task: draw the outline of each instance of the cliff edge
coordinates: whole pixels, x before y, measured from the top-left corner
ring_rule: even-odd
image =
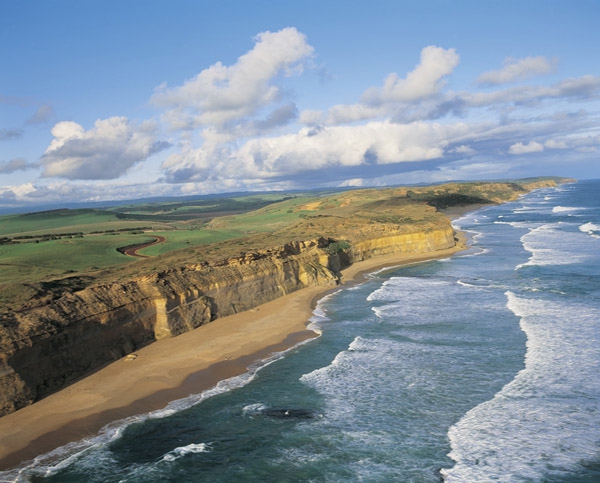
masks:
[[[228,257],[202,257],[203,247],[178,252],[172,256],[152,259],[161,262],[161,269],[152,271],[141,261],[137,270],[96,278],[83,275],[30,283],[23,286],[30,294],[27,302],[0,315],[0,417],[21,408],[156,340],[192,330],[217,318],[248,310],[286,294],[312,286],[335,286],[340,282],[341,270],[355,262],[389,254],[429,253],[454,247],[456,243],[455,233],[449,219],[442,215],[430,201],[440,194],[395,189],[385,196],[359,203],[350,198],[337,200],[336,211],[314,210],[299,223],[259,239],[261,248],[253,248],[251,236],[247,238],[250,249]],[[446,191],[442,192],[445,202],[465,201],[464,194]],[[299,240],[298,236],[308,233],[324,233],[328,235]],[[412,208],[407,212],[411,196],[418,199],[419,211]],[[526,189],[509,190],[513,199]],[[268,246],[265,240],[274,241],[295,240]],[[499,202],[490,198],[477,198],[479,202]],[[467,203],[474,203],[474,196],[468,195]],[[226,253],[215,249],[215,254]]]

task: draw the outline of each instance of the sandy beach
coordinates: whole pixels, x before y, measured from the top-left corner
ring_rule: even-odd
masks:
[[[384,256],[357,263],[343,271],[342,284],[338,288],[312,287],[279,298],[249,311],[216,320],[195,330],[170,339],[161,340],[109,365],[86,378],[38,402],[0,419],[0,470],[11,468],[68,443],[97,434],[102,427],[113,421],[163,408],[171,401],[212,388],[220,381],[244,373],[251,364],[317,335],[306,327],[317,301],[327,293],[361,281],[365,274],[384,268],[448,257],[466,247],[463,238],[458,245],[451,249],[422,254]]]

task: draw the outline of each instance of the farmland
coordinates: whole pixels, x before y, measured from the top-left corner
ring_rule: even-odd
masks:
[[[141,254],[154,256],[190,246],[208,244],[237,238],[245,234],[245,228],[206,229],[206,224],[217,217],[241,213],[257,209],[282,200],[286,195],[249,196],[244,197],[182,202],[151,203],[136,205],[128,205],[104,209],[65,209],[4,216],[0,216],[0,283],[19,283],[61,277],[76,273],[91,273],[128,264],[136,260],[119,252],[117,248],[151,242],[158,236],[165,236],[165,242],[147,248]]]

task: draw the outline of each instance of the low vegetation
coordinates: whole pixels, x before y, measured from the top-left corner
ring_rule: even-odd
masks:
[[[424,187],[321,191],[298,193],[274,193],[133,204],[101,209],[57,210],[0,217],[0,311],[17,308],[39,284],[73,283],[78,284],[121,279],[170,267],[234,257],[244,253],[281,245],[293,241],[323,237],[334,240],[328,249],[335,252],[349,249],[352,243],[376,226],[393,226],[395,230],[426,229],[442,216],[438,210],[458,205],[493,203],[513,199],[545,179],[495,183],[456,183]],[[166,240],[139,250],[146,258],[135,258],[124,254],[122,248],[151,242],[159,236]]]

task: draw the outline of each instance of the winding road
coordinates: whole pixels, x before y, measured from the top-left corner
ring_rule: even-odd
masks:
[[[150,258],[150,256],[139,254],[138,250],[160,243],[165,242],[166,238],[162,236],[156,236],[154,241],[142,244],[134,245],[117,249],[117,250],[125,255],[133,257],[146,258]]]

